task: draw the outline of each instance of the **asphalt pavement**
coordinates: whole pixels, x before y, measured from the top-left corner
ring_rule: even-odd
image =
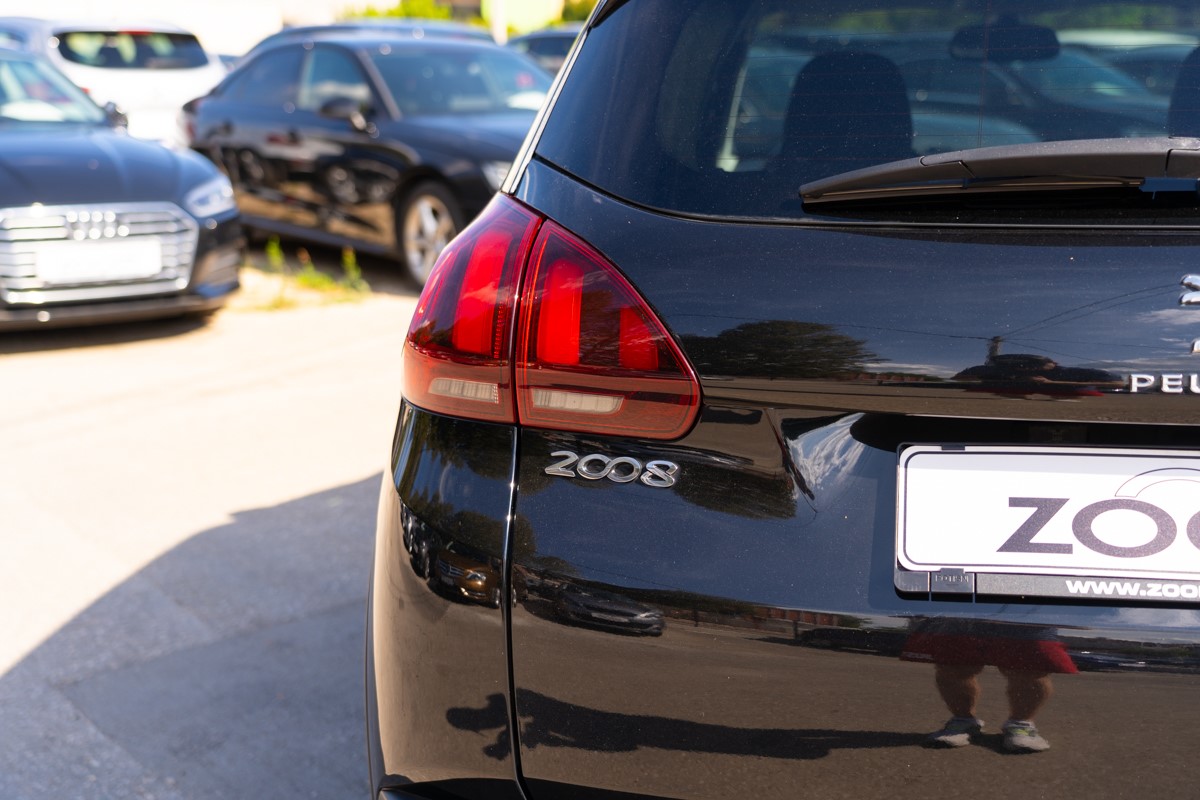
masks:
[[[0,563],[0,799],[21,800],[50,797],[188,800],[367,797],[363,734],[362,665],[364,606],[377,496],[399,398],[401,350],[416,292],[375,264],[366,275],[381,290],[358,302],[306,302],[272,311],[251,291],[206,323],[176,320],[75,330],[0,334],[0,502],[3,516]]]

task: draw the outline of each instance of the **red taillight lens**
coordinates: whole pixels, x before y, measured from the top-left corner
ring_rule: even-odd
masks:
[[[404,394],[410,402],[432,411],[477,419],[555,429],[658,439],[677,439],[690,429],[698,412],[701,389],[690,366],[657,317],[622,275],[595,250],[556,224],[542,219],[511,199],[500,196],[442,254],[421,297],[409,331],[404,368]]]
[[[420,407],[447,414],[507,423],[516,422],[511,379],[512,316],[520,270],[541,219],[512,201],[494,201],[441,255],[421,295],[409,331],[405,356],[403,390],[407,399]]]
[[[516,362],[517,404],[521,423],[538,427],[660,439],[678,438],[690,429],[698,410],[700,395],[698,381],[676,345],[654,313],[619,272],[592,248],[553,222],[544,222],[532,252],[524,283]]]

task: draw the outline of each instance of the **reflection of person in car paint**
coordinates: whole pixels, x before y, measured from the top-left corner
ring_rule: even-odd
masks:
[[[981,694],[978,677],[987,665],[996,666],[1007,682],[1008,718],[1002,726],[1004,748],[1012,752],[1039,752],[1049,748],[1049,743],[1038,731],[1034,719],[1052,696],[1051,673],[1074,674],[1078,669],[1053,629],[1042,626],[963,619],[936,618],[919,620],[909,635],[900,656],[904,660],[934,663],[937,690],[952,715],[943,728],[929,735],[927,743],[935,747],[961,747],[969,744],[981,734],[985,723],[976,716],[976,708]]]

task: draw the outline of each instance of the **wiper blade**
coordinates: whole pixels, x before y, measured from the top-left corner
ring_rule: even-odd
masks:
[[[1001,146],[942,153],[891,162],[808,182],[800,187],[800,195],[805,204],[916,197],[955,193],[1120,188],[1136,188],[1149,192],[1197,191],[1200,174],[1200,138],[1149,137],[1132,139],[1089,139]]]

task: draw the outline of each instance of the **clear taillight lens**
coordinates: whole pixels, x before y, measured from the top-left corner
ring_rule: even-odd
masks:
[[[554,429],[657,439],[676,439],[689,431],[699,410],[700,388],[692,369],[656,315],[614,266],[579,238],[507,197],[499,196],[442,254],[422,294],[410,328],[404,366],[404,394],[409,401],[428,410],[476,419]]]

